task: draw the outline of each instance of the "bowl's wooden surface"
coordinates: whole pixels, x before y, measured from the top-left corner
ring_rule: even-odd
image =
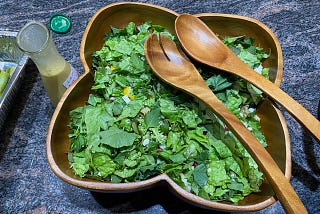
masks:
[[[213,209],[228,211],[252,211],[262,209],[272,204],[275,200],[271,186],[265,181],[262,186],[260,193],[251,194],[241,201],[237,205],[225,202],[213,202],[198,197],[184,190],[172,181],[167,175],[163,174],[144,181],[131,183],[115,183],[103,182],[84,178],[82,179],[74,174],[68,163],[67,154],[69,150],[68,127],[70,110],[85,104],[91,91],[91,87],[93,83],[93,78],[90,70],[92,63],[92,52],[101,49],[104,41],[105,33],[110,30],[110,25],[120,28],[125,26],[131,21],[138,23],[150,20],[155,24],[159,24],[165,27],[172,33],[174,32],[174,22],[177,15],[175,12],[161,7],[139,3],[116,3],[105,7],[98,11],[92,18],[88,24],[84,34],[80,50],[80,57],[86,72],[75,82],[70,87],[59,102],[53,115],[48,129],[47,140],[47,156],[49,164],[54,173],[61,179],[70,184],[83,188],[96,191],[117,192],[129,192],[152,187],[153,185],[166,183],[170,185],[173,191],[188,201],[202,207]],[[282,73],[282,55],[280,46],[278,41],[271,31],[263,24],[255,20],[248,18],[239,16],[222,14],[197,14],[204,21],[217,33],[222,36],[246,35],[255,38],[258,45],[266,49],[271,49],[271,57],[266,61],[264,65],[271,68],[271,76],[275,83],[279,85],[281,81]],[[258,111],[262,123],[262,127],[268,142],[268,150],[288,179],[291,177],[291,157],[289,136],[285,121],[281,113],[270,101],[266,100],[259,106]]]

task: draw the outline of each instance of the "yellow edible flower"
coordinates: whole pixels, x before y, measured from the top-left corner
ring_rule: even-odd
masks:
[[[132,100],[136,99],[135,98],[135,95],[129,94],[128,97]]]
[[[130,93],[131,89],[131,88],[127,86],[127,88],[126,86],[123,90],[123,94],[125,95],[128,95]]]
[[[126,86],[123,90],[123,94],[127,96],[132,100],[134,100],[135,97],[136,96],[131,93],[132,90],[131,87]]]

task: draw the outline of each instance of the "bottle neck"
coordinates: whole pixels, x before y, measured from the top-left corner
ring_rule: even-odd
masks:
[[[61,56],[58,52],[53,42],[51,32],[42,23],[31,21],[24,26],[19,32],[17,36],[17,41],[18,45],[32,60],[36,65],[40,73],[46,76],[50,76],[55,75],[64,70],[67,62]]]

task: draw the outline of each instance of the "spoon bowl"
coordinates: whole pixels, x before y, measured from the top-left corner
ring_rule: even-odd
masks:
[[[255,71],[243,62],[218,38],[205,23],[196,17],[188,14],[183,14],[178,16],[175,22],[175,27],[177,36],[183,48],[191,57],[200,62],[207,65],[236,75],[248,81],[260,89],[271,98],[286,109],[294,118],[309,130],[309,131],[320,143],[320,122],[309,112],[305,108],[283,91],[276,85]]]
[[[307,211],[287,179],[285,177],[276,163],[262,145],[234,114],[228,110],[225,106],[212,92],[194,66],[177,47],[175,43],[167,37],[163,35],[160,35],[160,42],[156,34],[153,34],[148,37],[145,43],[145,53],[148,62],[155,74],[163,80],[171,85],[184,91],[197,98],[207,105],[233,132],[243,144],[252,156],[264,173],[274,190],[278,198],[282,204],[285,210],[291,213],[307,213]],[[226,57],[222,56],[221,59]]]

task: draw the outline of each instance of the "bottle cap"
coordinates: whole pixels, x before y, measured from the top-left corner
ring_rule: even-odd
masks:
[[[49,23],[50,29],[54,32],[61,34],[63,34],[69,32],[71,28],[71,22],[70,18],[65,15],[61,14],[54,14],[50,16]]]

